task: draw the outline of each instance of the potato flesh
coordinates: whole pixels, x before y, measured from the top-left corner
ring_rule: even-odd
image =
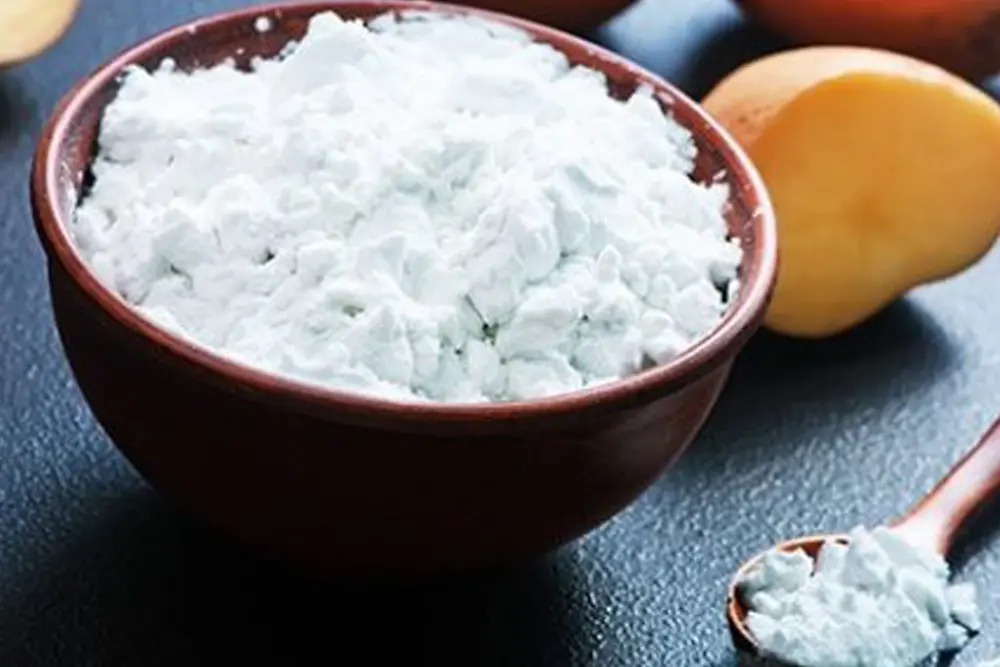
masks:
[[[834,334],[862,321],[913,286],[952,275],[985,254],[997,236],[1000,211],[1000,112],[990,100],[935,83],[876,73],[849,73],[821,83],[790,101],[774,119],[751,151],[774,200],[778,221],[781,277],[768,316],[768,325],[777,331],[804,336]]]
[[[0,65],[22,61],[38,54],[58,39],[67,28],[75,14],[79,0],[0,0]]]

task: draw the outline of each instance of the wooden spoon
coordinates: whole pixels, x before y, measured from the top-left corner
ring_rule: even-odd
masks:
[[[962,523],[977,509],[988,501],[1000,488],[1000,418],[998,418],[974,446],[931,491],[906,514],[892,524],[892,529],[911,543],[932,549],[941,554],[947,554]],[[745,623],[747,609],[740,598],[738,584],[765,554],[760,554],[740,567],[729,589],[727,604],[727,618],[734,645],[738,650],[759,655],[759,647]],[[828,539],[847,543],[848,535],[817,535],[797,538],[780,543],[777,548],[783,551],[801,549],[812,558],[816,558],[822,546]]]
[[[0,66],[21,62],[39,54],[54,43],[68,28],[77,11],[79,0],[0,0]]]

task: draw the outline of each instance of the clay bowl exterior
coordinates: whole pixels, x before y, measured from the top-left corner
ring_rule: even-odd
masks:
[[[38,235],[46,253],[52,305],[62,345],[81,391],[104,430],[138,471],[177,506],[243,542],[322,573],[405,573],[488,567],[550,550],[596,527],[638,497],[690,443],[712,409],[735,356],[760,323],[775,278],[776,244],[773,213],[758,175],[734,142],[688,98],[655,76],[606,51],[552,29],[487,12],[403,0],[399,2],[334,2],[263,6],[214,16],[162,33],[118,55],[69,92],[53,114],[39,143],[31,177],[31,198]],[[696,172],[704,180],[721,176],[732,187],[728,222],[746,250],[739,299],[718,328],[675,361],[621,381],[544,400],[490,405],[408,405],[304,385],[236,364],[180,339],[146,321],[94,277],[75,250],[66,228],[75,202],[85,184],[102,110],[116,92],[116,77],[128,63],[156,66],[167,55],[184,67],[277,54],[290,39],[301,37],[312,14],[333,8],[342,16],[365,18],[402,8],[475,14],[521,27],[562,50],[574,61],[606,71],[614,95],[630,92],[640,82],[651,85],[676,118],[695,133],[700,154]],[[253,23],[262,14],[273,19],[273,30],[259,34]]]
[[[459,2],[455,4],[470,4],[480,8],[514,15],[565,30],[584,31],[592,29],[621,12],[634,3],[634,0],[546,0],[541,2],[537,0],[468,0],[468,2]]]

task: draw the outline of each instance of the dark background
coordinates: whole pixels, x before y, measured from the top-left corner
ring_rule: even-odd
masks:
[[[850,334],[824,343],[793,343],[760,333],[746,350],[715,414],[688,454],[631,508],[591,535],[540,561],[490,575],[397,586],[323,585],[290,575],[202,532],[176,515],[140,481],[101,434],[71,380],[53,329],[44,279],[44,259],[34,236],[26,196],[27,167],[39,129],[61,93],[113,52],[155,31],[205,12],[241,4],[235,0],[88,0],[70,33],[44,56],[0,74],[0,667],[55,667],[240,664],[257,657],[279,666],[307,664],[365,665],[431,659],[438,664],[531,666],[734,666],[722,612],[726,583],[740,561],[780,538],[879,522],[904,509],[942,474],[1000,409],[1000,302],[993,291],[1000,282],[1000,250],[956,280],[925,288]],[[698,96],[741,61],[780,46],[774,38],[744,24],[727,0],[647,0],[597,33],[597,38]],[[979,586],[986,629],[953,663],[961,667],[1000,653],[1000,512],[979,520],[955,556],[960,577]]]

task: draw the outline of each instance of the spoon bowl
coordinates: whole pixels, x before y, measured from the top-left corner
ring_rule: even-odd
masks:
[[[943,555],[947,554],[961,525],[977,510],[991,500],[1000,490],[1000,417],[986,431],[977,442],[952,468],[947,475],[906,514],[890,523],[893,532],[911,543],[925,546]],[[762,552],[740,566],[729,587],[726,605],[726,616],[734,646],[739,652],[760,656],[760,648],[746,624],[748,611],[740,593],[740,583],[768,552]],[[773,548],[783,552],[790,552],[800,549],[815,561],[824,543],[831,540],[846,544],[850,540],[846,534],[820,534],[795,538],[780,543]]]
[[[767,552],[761,552],[740,566],[730,584],[727,597],[726,612],[728,625],[734,646],[741,652],[759,653],[759,649],[746,623],[748,611],[739,590],[740,583],[746,576],[765,556]],[[845,534],[831,534],[799,537],[779,543],[776,548],[783,552],[792,552],[799,549],[803,550],[811,559],[815,560],[824,543],[833,540],[846,544],[850,538]]]

